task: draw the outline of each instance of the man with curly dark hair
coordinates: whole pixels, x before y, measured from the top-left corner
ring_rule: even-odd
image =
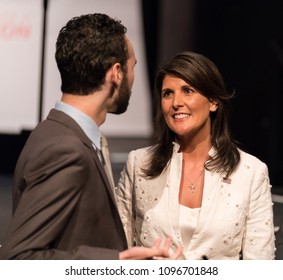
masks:
[[[159,240],[150,248],[135,247],[128,249],[125,235],[113,194],[113,182],[111,168],[106,164],[110,160],[100,151],[107,150],[106,140],[98,128],[105,121],[107,113],[122,114],[127,108],[134,79],[134,69],[136,59],[133,47],[126,35],[126,29],[120,21],[103,14],[89,14],[73,18],[60,30],[56,45],[56,61],[61,77],[62,98],[50,112],[46,119],[37,126],[31,134],[18,160],[14,175],[13,198],[13,217],[0,251],[0,259],[140,259],[156,257],[168,258],[169,239],[163,248],[159,247]]]

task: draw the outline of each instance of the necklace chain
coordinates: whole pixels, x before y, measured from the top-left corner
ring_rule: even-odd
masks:
[[[189,182],[189,186],[188,186],[191,190],[192,193],[194,193],[196,187],[196,183],[204,172],[204,170],[202,171],[201,172],[194,182],[192,182],[188,179],[190,178],[187,178]]]

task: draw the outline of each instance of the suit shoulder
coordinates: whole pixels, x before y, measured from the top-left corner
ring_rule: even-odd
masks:
[[[261,160],[255,156],[249,153],[245,152],[241,150],[239,150],[241,159],[241,163],[251,165],[255,167],[256,168],[260,166],[266,166],[266,164]]]
[[[129,153],[129,158],[133,158],[136,157],[138,158],[148,156],[150,153],[152,146],[148,146],[148,147],[139,148],[134,150],[131,150]]]

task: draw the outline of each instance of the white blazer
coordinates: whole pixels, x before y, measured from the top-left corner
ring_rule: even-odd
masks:
[[[273,213],[270,184],[267,166],[257,158],[240,150],[241,159],[237,170],[225,181],[219,173],[205,170],[204,190],[202,204],[198,224],[188,247],[183,249],[182,259],[202,259],[204,255],[209,259],[274,259],[275,248],[274,235]],[[165,239],[171,236],[172,241],[171,251],[179,245],[183,245],[179,224],[179,203],[178,198],[182,167],[182,153],[178,153],[179,145],[175,142],[173,156],[169,165],[158,178],[150,179],[144,177],[141,169],[147,160],[148,148],[140,149],[130,152],[126,165],[116,188],[117,202],[129,246],[138,245],[151,247],[157,238]],[[210,154],[214,152],[212,148]]]

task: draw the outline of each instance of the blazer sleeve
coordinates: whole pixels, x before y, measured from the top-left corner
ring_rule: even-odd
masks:
[[[124,168],[121,174],[118,184],[116,188],[116,194],[117,204],[120,215],[126,235],[128,246],[130,247],[134,245],[135,235],[134,225],[135,223],[135,198],[134,189],[135,159],[134,152],[130,152],[128,159]]]
[[[88,176],[88,172],[86,155],[81,151],[82,147],[80,140],[68,140],[73,142],[70,145],[64,141],[59,142],[49,145],[47,149],[42,150],[41,154],[31,160],[27,161],[24,166],[20,167],[24,175],[20,180],[24,180],[25,189],[23,190],[9,227],[0,252],[0,259],[118,259],[118,251],[88,246],[79,246],[70,250],[62,250],[56,249],[56,243],[62,233],[65,229],[71,215],[79,202],[83,186]],[[74,152],[74,147],[79,147],[77,148]]]
[[[255,175],[252,182],[249,207],[247,215],[247,219],[243,243],[243,259],[274,259],[275,246],[273,216],[273,206],[271,194],[271,186],[270,184],[267,166],[261,162],[255,172]]]

